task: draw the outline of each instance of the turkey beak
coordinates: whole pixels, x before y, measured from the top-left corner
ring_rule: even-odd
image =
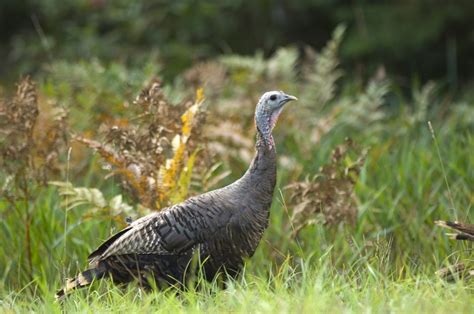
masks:
[[[295,100],[295,101],[299,99],[298,98],[294,96],[285,94],[284,98],[282,102],[282,105],[287,103],[287,102]]]
[[[294,96],[290,95],[286,95],[286,99],[287,97],[288,101],[295,100],[295,101],[299,99],[298,98]]]

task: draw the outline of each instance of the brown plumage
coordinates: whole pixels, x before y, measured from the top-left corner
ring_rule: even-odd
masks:
[[[189,275],[195,271],[189,264],[195,255],[201,263],[204,276],[210,280],[220,273],[233,277],[239,273],[245,259],[253,255],[268,224],[270,208],[276,180],[276,152],[271,132],[283,107],[287,102],[296,98],[277,91],[264,93],[257,105],[255,119],[257,130],[256,154],[248,170],[240,179],[223,188],[190,198],[181,203],[141,218],[106,241],[89,256],[90,268],[69,281],[56,295],[60,299],[75,289],[87,286],[95,279],[110,277],[116,283],[125,284],[137,279],[142,287],[149,288],[146,278],[151,274],[158,287],[170,284],[184,284]]]
[[[435,221],[435,224],[439,226],[453,230],[456,233],[448,233],[447,235],[451,238],[457,240],[461,240],[474,241],[474,225],[470,224],[463,223],[456,221],[452,222],[448,221],[443,221],[439,220],[441,221]]]

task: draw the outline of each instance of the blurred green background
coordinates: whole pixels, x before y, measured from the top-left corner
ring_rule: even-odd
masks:
[[[73,61],[97,58],[102,61],[120,60],[130,65],[141,64],[152,57],[163,65],[163,75],[169,80],[196,61],[225,53],[252,54],[259,49],[268,57],[280,46],[295,45],[302,52],[307,45],[320,49],[330,37],[331,31],[340,23],[347,24],[348,31],[340,52],[345,70],[367,77],[382,63],[396,77],[402,86],[409,86],[413,78],[442,80],[452,88],[471,80],[474,72],[474,1],[396,0],[363,1],[333,0],[274,1],[262,0],[251,1],[233,0],[214,1],[196,0],[174,1],[83,0],[65,1],[58,0],[25,1],[3,0],[0,4],[0,79],[17,79],[19,74],[34,73],[40,70],[41,66],[56,59]]]

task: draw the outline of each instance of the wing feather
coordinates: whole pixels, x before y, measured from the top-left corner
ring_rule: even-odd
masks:
[[[218,229],[229,221],[231,214],[228,214],[215,204],[215,200],[210,193],[191,198],[180,204],[164,209],[159,212],[148,215],[137,220],[128,227],[113,236],[106,241],[89,256],[91,263],[115,255],[138,254],[154,254],[163,255],[180,254],[214,235],[214,231]]]

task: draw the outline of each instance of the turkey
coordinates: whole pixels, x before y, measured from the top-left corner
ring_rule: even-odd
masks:
[[[276,154],[272,131],[286,102],[298,99],[281,91],[271,91],[263,94],[256,107],[255,116],[255,123],[257,131],[256,142],[256,153],[248,169],[242,177],[228,186],[190,198],[185,201],[138,219],[103,243],[88,257],[90,268],[82,272],[72,279],[68,279],[65,285],[55,296],[60,299],[76,289],[90,285],[94,279],[111,278],[116,284],[126,284],[136,279],[143,288],[150,288],[146,278],[151,277],[155,280],[157,288],[164,285],[184,284],[191,268],[189,263],[197,256],[202,267],[202,272],[206,279],[211,280],[220,272],[234,278],[242,267],[245,259],[253,255],[269,222],[269,211],[276,182]]]

